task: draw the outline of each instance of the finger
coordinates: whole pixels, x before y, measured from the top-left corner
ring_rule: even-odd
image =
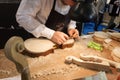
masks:
[[[59,44],[63,44],[66,40],[63,36],[60,40],[59,38]]]
[[[72,32],[68,35],[70,35],[71,38],[75,33],[76,32]]]
[[[74,37],[78,35],[77,33],[74,33],[73,36]]]
[[[70,38],[73,34],[71,33],[69,33]]]
[[[76,34],[77,33],[73,32],[71,37],[74,37]]]
[[[62,43],[64,43],[67,39],[63,36],[61,40]]]
[[[64,43],[63,42],[62,39],[60,39],[56,42],[60,45]]]
[[[70,28],[68,31],[69,36],[71,37],[73,32]]]
[[[66,34],[64,34],[64,37],[65,41],[69,39],[69,36]]]
[[[67,34],[64,34],[61,39],[60,41],[62,44],[68,40],[69,38]]]
[[[78,32],[77,34],[76,32],[73,36],[73,38],[75,38],[79,36]]]
[[[58,41],[58,45],[61,45],[63,43],[59,42]]]

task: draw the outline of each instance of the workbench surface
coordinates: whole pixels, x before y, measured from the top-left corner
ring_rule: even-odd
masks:
[[[98,71],[89,69],[79,66],[78,66],[75,64],[66,64],[65,62],[65,58],[68,56],[74,56],[79,58],[79,54],[92,54],[100,56],[104,58],[106,58],[112,60],[111,56],[110,55],[110,51],[106,50],[103,50],[102,52],[94,50],[95,49],[91,49],[87,47],[87,43],[92,39],[81,39],[77,41],[76,41],[73,47],[72,48],[60,49],[56,49],[53,54],[50,54],[44,57],[45,56],[42,56],[34,58],[28,57],[27,60],[29,65],[25,68],[30,70],[30,74],[32,78],[32,79],[37,80],[78,80],[80,78],[90,76],[95,74],[99,72],[101,71]],[[6,77],[15,76],[19,74],[16,70],[15,65],[10,61],[5,62],[5,61],[4,60],[6,60],[8,58],[5,58],[3,49],[1,51],[0,49],[0,54],[2,54],[2,56],[0,56],[0,64],[4,65],[0,67],[0,73],[0,78]],[[108,79],[109,80],[117,80],[117,77],[120,75],[119,71],[118,73],[113,67],[112,69],[112,73],[106,73],[106,75]],[[14,75],[9,75],[5,74],[6,75],[1,76],[1,74],[4,74],[1,71],[2,70],[4,70],[4,68],[2,67],[6,66],[7,62],[11,64],[10,65],[8,64],[6,68],[9,68],[13,66],[11,73],[12,74]],[[3,60],[3,59],[1,58],[3,58],[5,59]]]

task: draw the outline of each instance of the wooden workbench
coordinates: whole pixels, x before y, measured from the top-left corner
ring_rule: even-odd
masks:
[[[31,79],[34,80],[78,80],[80,78],[90,76],[95,74],[99,72],[99,71],[89,69],[79,66],[78,66],[75,64],[69,64],[69,65],[65,63],[65,58],[70,55],[74,56],[79,58],[79,54],[92,54],[96,55],[112,60],[111,56],[110,55],[110,51],[106,50],[103,50],[103,52],[97,51],[93,49],[87,47],[87,43],[91,40],[90,36],[89,38],[79,39],[81,40],[76,41],[73,47],[72,48],[60,49],[56,49],[53,54],[50,54],[46,56],[34,57],[36,58],[27,57],[28,66],[24,67],[23,71],[24,70],[29,69]],[[108,79],[109,80],[116,80],[118,76],[119,75],[120,75],[119,71],[118,73],[115,69],[111,69],[113,70],[112,73],[106,73],[106,75]]]

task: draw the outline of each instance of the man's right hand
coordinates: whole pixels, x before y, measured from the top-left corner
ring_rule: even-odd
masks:
[[[53,35],[51,39],[52,41],[60,45],[61,44],[62,44],[67,40],[69,39],[68,35],[62,32],[58,31],[56,31]]]

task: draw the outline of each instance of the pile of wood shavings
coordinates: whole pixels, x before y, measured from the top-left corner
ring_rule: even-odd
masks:
[[[56,67],[46,70],[40,70],[38,71],[40,72],[35,74],[31,77],[35,79],[35,78],[39,78],[41,76],[46,76],[54,74],[60,74],[65,75],[71,72],[71,71],[78,70],[79,70],[79,67],[75,66],[77,65],[71,64],[70,66],[66,67],[62,66],[64,67],[58,68],[54,68]]]

